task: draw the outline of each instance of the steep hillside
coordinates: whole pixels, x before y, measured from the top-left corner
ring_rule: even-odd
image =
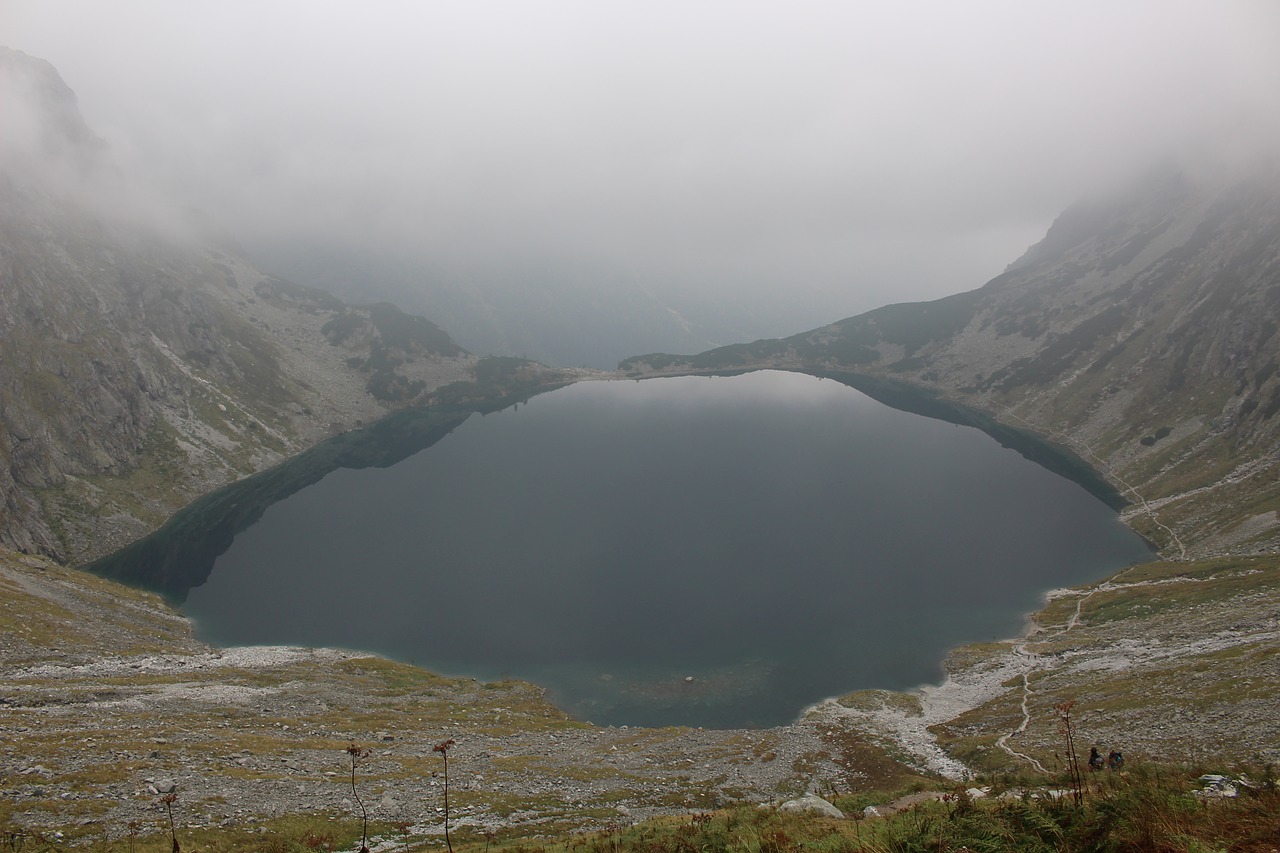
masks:
[[[434,388],[470,377],[475,361],[434,324],[388,305],[350,306],[320,291],[266,277],[204,222],[145,197],[112,167],[105,148],[80,119],[74,95],[48,63],[0,48],[0,89],[7,131],[0,154],[0,526],[0,546],[77,561],[104,555],[156,526],[193,497],[272,464],[324,438],[426,397]]]
[[[1171,557],[1270,552],[1280,547],[1280,469],[1277,465],[1280,409],[1280,176],[1273,170],[1229,186],[1164,170],[1113,198],[1078,205],[1064,213],[1041,241],[992,282],[977,290],[932,302],[892,305],[787,339],[724,347],[691,357],[650,355],[625,360],[619,368],[630,376],[761,367],[825,370],[899,383],[982,411],[1008,426],[1028,428],[1069,447],[1104,474],[1131,503],[1127,520]]]

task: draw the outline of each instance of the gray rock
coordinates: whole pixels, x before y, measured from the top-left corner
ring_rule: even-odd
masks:
[[[779,807],[779,811],[796,812],[811,812],[837,818],[846,818],[845,814],[839,809],[824,799],[812,793],[808,793],[801,797],[784,802]]]

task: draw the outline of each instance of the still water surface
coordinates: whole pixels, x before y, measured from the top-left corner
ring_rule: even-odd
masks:
[[[1151,555],[1141,540],[1118,522],[1115,513],[1075,484],[1034,465],[979,431],[896,411],[834,381],[778,372],[573,385],[505,411],[471,419],[432,447],[388,469],[339,470],[270,509],[219,558],[206,585],[191,590],[185,608],[206,640],[225,645],[284,643],[370,650],[449,674],[530,679],[550,689],[552,698],[574,714],[601,724],[760,726],[786,723],[816,700],[861,688],[908,688],[941,677],[940,660],[955,644],[1011,636],[1049,588],[1087,581]]]

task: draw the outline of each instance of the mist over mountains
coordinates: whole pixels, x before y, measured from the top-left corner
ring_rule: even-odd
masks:
[[[77,561],[107,553],[155,527],[177,508],[203,492],[279,461],[324,437],[372,420],[443,385],[468,378],[476,360],[426,319],[410,317],[389,305],[351,306],[319,290],[273,279],[257,270],[223,232],[131,183],[78,113],[75,95],[48,62],[0,47],[0,97],[18,132],[5,137],[0,175],[0,546]]]
[[[275,262],[311,275],[298,284],[262,272],[225,227],[163,199],[117,165],[109,149],[81,117],[75,96],[49,63],[8,49],[0,65],[6,109],[18,131],[5,137],[2,251],[4,278],[0,379],[5,391],[6,542],[60,556],[97,556],[145,531],[192,497],[386,411],[423,402],[446,384],[475,379],[475,357],[451,337],[455,324],[504,355],[540,355],[551,361],[598,363],[611,353],[644,350],[698,352],[717,339],[779,321],[778,303],[805,304],[804,290],[778,290],[768,301],[691,296],[678,306],[633,278],[588,294],[589,282],[547,276],[538,288],[504,291],[457,287],[426,291],[415,287],[422,270],[402,255],[371,259],[343,247],[280,253]],[[1109,437],[1106,450],[1152,461],[1176,446],[1175,469],[1210,436],[1222,436],[1220,406],[1233,399],[1251,448],[1264,446],[1276,405],[1273,341],[1265,332],[1273,310],[1275,166],[1266,157],[1219,154],[1160,167],[1066,211],[1046,237],[985,288],[932,302],[890,306],[786,339],[709,350],[703,356],[628,359],[628,373],[768,365],[889,375],[1054,430],[1083,428],[1092,411],[1109,413],[1091,431],[1142,431],[1135,446]],[[430,302],[442,313],[416,319],[385,303],[348,303],[310,285],[360,294],[399,292]],[[138,498],[138,477],[159,486],[167,496]],[[1229,374],[1238,388],[1219,401]]]
[[[1240,551],[1270,553],[1280,546],[1280,488],[1276,478],[1280,401],[1280,336],[1280,170],[1273,165],[1247,174],[1196,174],[1162,167],[1108,195],[1077,203],[1062,214],[1039,243],[983,287],[929,302],[890,305],[795,336],[718,348],[692,357],[655,354],[624,360],[619,368],[628,375],[770,367],[841,371],[863,377],[864,389],[930,411],[903,388],[927,389],[941,401],[962,402],[1012,427],[1025,427],[1072,448],[1134,501],[1127,520],[1170,554],[1182,557]]]
[[[554,365],[611,368],[623,357],[654,345],[676,351],[700,351],[725,341],[756,337],[779,327],[780,317],[761,304],[719,303],[714,299],[686,293],[683,297],[656,293],[633,276],[603,267],[565,265],[545,270],[527,268],[509,273],[522,284],[511,289],[502,279],[460,281],[426,259],[371,252],[363,247],[307,243],[263,245],[253,251],[262,266],[295,280],[311,282],[353,300],[389,299],[410,312],[433,318],[475,353],[490,355],[514,354]]]
[[[511,219],[530,229],[562,171],[522,178],[530,159],[448,157],[476,138],[444,135],[431,163],[465,166],[437,197],[407,179],[404,194],[383,194],[423,138],[390,136],[384,160],[360,146],[335,154],[315,127],[270,112],[284,101],[245,99],[264,136],[256,148],[232,131],[243,120],[194,95],[188,64],[146,66],[145,81],[173,78],[175,99],[156,98],[164,120],[139,148],[153,154],[172,136],[186,185],[145,175],[107,115],[123,102],[95,98],[91,115],[51,63],[14,49],[0,55],[0,525],[5,711],[0,725],[15,757],[2,769],[23,821],[52,827],[110,811],[117,826],[158,816],[142,789],[162,772],[184,780],[184,797],[226,825],[316,809],[318,790],[335,813],[351,813],[328,769],[352,739],[375,737],[389,760],[377,784],[408,793],[396,814],[413,819],[438,791],[429,773],[405,774],[432,753],[424,732],[458,733],[477,810],[504,827],[514,813],[539,821],[597,806],[687,814],[690,804],[763,801],[791,785],[868,785],[868,756],[894,771],[929,769],[929,756],[1011,777],[1062,752],[1055,703],[1072,701],[1093,736],[1162,762],[1275,761],[1280,512],[1280,177],[1270,136],[1277,84],[1219,100],[1223,81],[1277,81],[1272,6],[1236,6],[1230,27],[1197,5],[1205,51],[1178,3],[1178,26],[1139,14],[1101,38],[1142,57],[1190,56],[1186,75],[1153,61],[1138,85],[1097,70],[1098,110],[1008,111],[1021,85],[997,86],[983,134],[958,111],[920,112],[880,78],[860,81],[860,94],[887,92],[919,134],[867,131],[855,173],[834,174],[810,150],[847,149],[849,128],[804,120],[813,149],[758,135],[769,120],[740,127],[744,144],[776,152],[764,182],[740,193],[734,153],[709,124],[680,170],[648,172],[628,188],[673,180],[680,191],[643,210],[638,229],[590,228],[593,206],[549,223],[565,245],[600,246],[609,235],[677,237],[697,263],[668,278],[586,250],[572,265],[531,263],[508,226],[470,230],[494,208],[459,205],[469,190],[514,203]],[[1155,545],[1164,559],[1053,597],[1028,637],[961,648],[950,662],[951,690],[845,697],[789,728],[755,733],[600,730],[551,709],[534,685],[444,679],[407,665],[331,651],[227,654],[194,643],[187,623],[153,599],[51,562],[80,565],[108,553],[137,568],[125,546],[165,549],[145,537],[199,498],[241,528],[278,497],[337,468],[393,464],[466,417],[573,381],[781,369],[834,378],[904,410],[982,429],[1011,447],[1048,447],[1128,501],[1121,518]],[[875,305],[827,312],[853,257],[820,251],[857,236],[904,265]],[[384,124],[354,120],[356,104],[381,93],[352,71],[346,88],[316,86],[309,65],[288,64],[301,101],[324,100],[324,119],[367,141],[383,139]],[[200,66],[248,89],[263,65],[239,59],[232,44],[280,52],[279,29],[241,27],[201,31],[220,61]],[[919,153],[920,171],[876,179],[900,190],[854,205],[887,146]],[[783,243],[812,232],[821,275],[779,275],[800,254],[749,251],[766,230]],[[1127,112],[1156,114],[1154,137],[1196,123],[1202,144],[1124,144]],[[128,69],[191,46],[140,27],[140,53],[93,33]],[[1023,186],[998,185],[975,157],[999,138],[995,159],[1019,160]],[[992,241],[970,255],[981,274],[930,248],[979,235]],[[550,145],[573,109],[539,128],[527,155],[581,150]],[[942,27],[927,29],[919,54],[971,50]],[[595,364],[626,354],[616,372],[548,368],[517,356]],[[1088,140],[1118,141],[1120,165],[1071,152]],[[315,34],[327,21],[261,10],[267,20]],[[711,91],[702,77],[676,114],[696,120]],[[890,226],[916,217],[940,243],[904,238]],[[89,14],[136,22],[139,6],[111,4]],[[158,556],[177,569],[200,568],[190,553],[173,547]],[[45,35],[63,50],[82,36],[59,21]],[[805,207],[791,186],[818,187],[829,206]],[[156,4],[157,29],[183,17],[179,4]],[[100,95],[116,68],[76,76]],[[1038,42],[1011,40],[1008,57],[1028,61]],[[1089,15],[1063,25],[1094,47]],[[738,789],[723,783],[747,767],[764,780]],[[359,197],[331,193],[333,176],[363,188]],[[964,194],[942,186],[939,169],[963,175]],[[629,41],[630,69],[648,69],[649,55]],[[1221,39],[1243,20],[1259,24],[1247,39]],[[609,197],[613,171],[581,186]],[[772,91],[775,106],[803,87],[793,81]],[[390,80],[391,100],[408,104],[402,78]],[[523,35],[502,27],[497,43],[520,46]],[[623,121],[608,132],[628,139],[642,128]],[[332,41],[299,39],[332,60]],[[693,290],[701,269],[724,287]],[[633,194],[610,214],[631,222]],[[675,214],[707,194],[694,221]],[[973,217],[974,229],[927,228]],[[203,215],[188,206],[197,199],[221,201]],[[835,30],[818,57],[846,43]],[[900,289],[917,271],[929,287]],[[587,800],[584,771],[603,793]],[[768,88],[773,65],[749,79]],[[682,29],[691,53],[704,44]]]
[[[9,1],[5,18],[8,43],[53,62],[79,94],[88,120],[125,169],[181,204],[206,211],[269,274],[322,286],[352,302],[390,301],[439,323],[475,354],[525,355],[555,364],[610,367],[627,355],[655,350],[691,352],[744,340],[789,335],[890,303],[933,299],[971,288],[995,275],[1041,236],[1060,210],[1161,160],[1232,159],[1277,148],[1275,7],[1247,2],[1023,3],[989,0],[960,5],[922,0],[889,4],[806,3],[799,10],[768,4],[702,4],[681,9],[603,7],[580,0],[364,9],[281,0],[267,12],[237,3],[193,8],[145,0],[102,6],[77,0]]]

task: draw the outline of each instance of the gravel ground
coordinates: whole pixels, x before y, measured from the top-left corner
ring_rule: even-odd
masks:
[[[791,726],[760,730],[598,727],[572,719],[547,702],[536,685],[439,677],[414,667],[347,651],[280,647],[216,649],[194,640],[188,623],[155,598],[37,558],[0,552],[0,824],[68,828],[88,835],[130,823],[159,826],[164,792],[178,793],[183,826],[241,826],[299,812],[346,816],[356,813],[348,746],[361,748],[356,792],[374,817],[427,835],[442,828],[443,765],[433,746],[450,739],[451,812],[459,825],[550,832],[711,808],[731,802],[769,802],[800,794],[893,789],[925,775],[945,787],[981,771],[1056,770],[1060,738],[1055,703],[1072,700],[1080,742],[1123,748],[1130,761],[1219,762],[1280,760],[1280,724],[1274,712],[1275,684],[1280,682],[1280,559],[1263,557],[1135,566],[1108,582],[1053,593],[1023,638],[957,649],[948,660],[948,679],[909,693],[865,692],[818,704]]]
[[[571,719],[544,700],[541,689],[523,682],[488,683],[435,676],[415,668],[347,651],[291,648],[213,649],[192,639],[189,625],[150,594],[131,591],[36,558],[12,555],[0,560],[0,583],[7,593],[0,647],[4,692],[0,699],[0,799],[16,824],[91,829],[137,822],[153,826],[161,815],[159,797],[174,786],[186,825],[241,825],[299,812],[353,814],[349,744],[371,751],[357,767],[357,792],[375,818],[415,825],[423,832],[440,822],[443,788],[437,744],[451,738],[450,783],[455,818],[488,828],[547,824],[561,829],[708,808],[734,801],[771,801],[810,790],[828,793],[889,785],[909,772],[833,716],[819,710],[784,728],[736,731],[597,727]]]

